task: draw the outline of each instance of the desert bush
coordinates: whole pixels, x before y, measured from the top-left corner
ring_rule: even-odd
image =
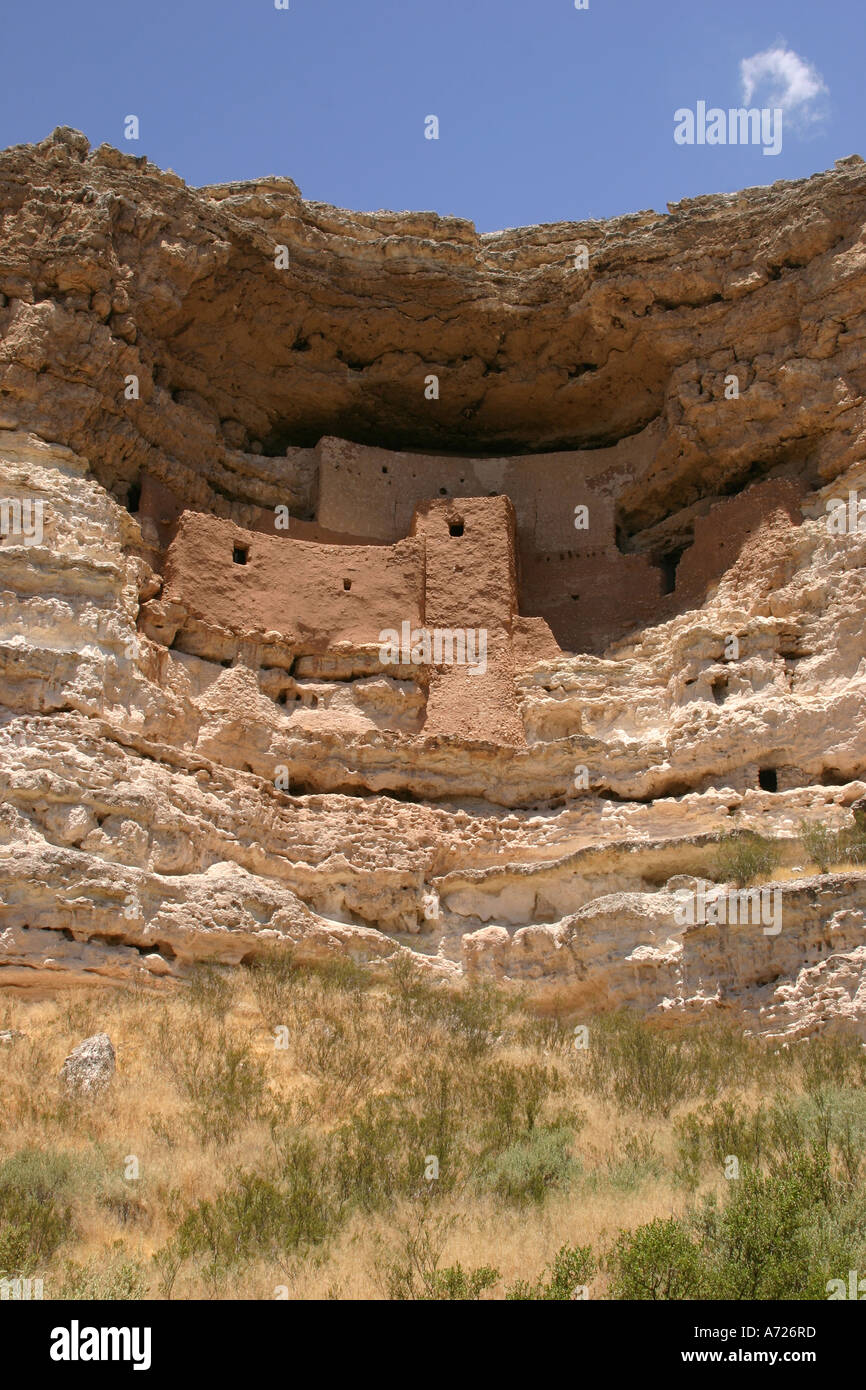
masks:
[[[631,1301],[688,1300],[702,1297],[702,1274],[699,1250],[695,1241],[683,1223],[675,1217],[666,1219],[658,1218],[632,1231],[620,1232],[608,1259],[611,1298]]]
[[[222,968],[211,963],[195,964],[190,973],[187,996],[191,1006],[222,1022],[233,1005],[237,990],[237,980],[235,970],[228,968]]]
[[[389,1299],[407,1301],[478,1300],[482,1293],[493,1287],[499,1280],[499,1271],[488,1265],[465,1271],[460,1263],[441,1268],[444,1246],[457,1217],[447,1217],[433,1211],[425,1202],[401,1229],[402,1242],[399,1257],[387,1263],[378,1279]]]
[[[263,1110],[265,1091],[265,1073],[263,1065],[253,1057],[248,1040],[233,1038],[222,1026],[215,1030],[203,1023],[194,1021],[181,1038],[171,1037],[171,1055],[166,1063],[181,1094],[189,1105],[191,1125],[202,1142],[228,1142],[244,1124],[259,1117]]]
[[[300,979],[300,972],[291,949],[287,947],[271,947],[256,957],[247,968],[250,985],[258,1007],[267,1024],[272,1027],[285,1023],[290,1013],[291,1001]]]
[[[815,864],[821,874],[829,872],[833,866],[845,863],[861,864],[866,863],[866,828],[858,823],[834,832],[824,823],[802,819],[799,825],[799,837],[810,862]]]
[[[814,1092],[825,1087],[866,1086],[866,1052],[859,1038],[850,1035],[826,1034],[809,1039],[807,1043],[798,1045],[794,1057],[807,1092]]]
[[[631,1232],[621,1232],[610,1253],[611,1296],[618,1299],[802,1300],[826,1297],[826,1283],[866,1248],[866,1203],[861,1192],[853,1201],[849,1187],[833,1175],[826,1151],[800,1151],[767,1172],[748,1167],[726,1185],[723,1202],[711,1194],[695,1211],[682,1218],[658,1219]]]
[[[599,1018],[594,1025],[590,1045],[586,1052],[576,1054],[581,1059],[582,1079],[590,1090],[600,1095],[612,1095],[621,1106],[632,1108],[646,1114],[668,1115],[675,1104],[695,1091],[699,1081],[690,1063],[687,1040],[647,1026],[642,1020],[624,1012]]]
[[[27,1277],[40,1267],[70,1235],[71,1209],[53,1201],[46,1203],[30,1195],[8,1190],[0,1196],[0,1275],[7,1277],[20,1276]]]
[[[761,1105],[751,1112],[740,1100],[726,1099],[716,1104],[709,1103],[675,1123],[674,1127],[677,1138],[681,1173],[686,1174],[691,1170],[698,1175],[704,1163],[711,1163],[721,1170],[728,1156],[733,1154],[741,1162],[757,1167],[768,1144],[768,1116]]]
[[[186,1208],[179,1220],[178,1229],[157,1262],[162,1273],[176,1263],[194,1259],[200,1264],[210,1285],[218,1286],[232,1270],[259,1259],[280,1261],[327,1239],[339,1228],[342,1210],[320,1179],[314,1146],[299,1140],[295,1147],[292,1163],[277,1178],[252,1171],[237,1170],[229,1184],[214,1198],[201,1200]]]
[[[479,1185],[493,1192],[506,1202],[519,1205],[531,1201],[541,1203],[554,1188],[565,1189],[580,1175],[581,1167],[569,1153],[574,1136],[567,1126],[538,1126],[524,1137],[486,1160],[479,1175]]]
[[[648,1181],[661,1178],[665,1167],[655,1148],[652,1136],[644,1133],[617,1131],[616,1137],[617,1149],[608,1156],[604,1178],[607,1186],[624,1191],[634,1191]],[[589,1181],[597,1181],[597,1177]]]
[[[364,994],[372,989],[374,981],[370,971],[349,956],[341,956],[318,963],[310,968],[312,973],[324,990],[356,994]]]
[[[540,1017],[529,1012],[518,1019],[514,1032],[515,1040],[518,1044],[543,1053],[555,1055],[567,1055],[574,1042],[574,1032],[560,1018],[552,1016]]]
[[[424,1153],[415,1116],[403,1106],[396,1095],[370,1097],[349,1121],[340,1126],[335,1135],[334,1174],[337,1190],[344,1199],[366,1211],[376,1210],[387,1201],[420,1188],[424,1171]]]
[[[718,882],[733,882],[739,887],[745,887],[755,878],[768,876],[779,865],[781,854],[780,847],[774,842],[751,831],[739,831],[720,838],[713,863],[713,877]]]
[[[377,1036],[376,1005],[357,992],[341,993],[333,999],[319,984],[295,999],[290,1030],[293,1053],[300,1068],[318,1082],[321,1097],[333,1111],[350,1107],[364,1094],[374,1089],[387,1070],[387,1055]]]
[[[847,861],[858,865],[866,863],[866,824],[857,823],[852,827],[846,827],[839,833],[839,855],[840,861]]]
[[[438,1192],[450,1191],[465,1179],[471,1160],[458,1132],[456,1119],[446,1090],[441,1096],[442,1104],[434,1111],[415,1112],[400,1095],[390,1094],[368,1098],[353,1117],[336,1130],[333,1168],[337,1190],[342,1198],[365,1211],[375,1210],[400,1197],[419,1195],[431,1190],[425,1176],[426,1157],[432,1154],[439,1162],[439,1175],[434,1189]]]
[[[788,1167],[770,1175],[747,1169],[738,1181],[730,1183],[729,1199],[721,1209],[711,1198],[693,1222],[701,1242],[706,1298],[760,1300],[821,1298],[835,1263],[831,1230],[819,1218],[831,1208],[835,1197],[833,1181],[824,1155],[798,1155]]]
[[[501,1032],[509,1009],[509,1003],[502,990],[489,980],[477,979],[460,989],[429,989],[417,996],[422,1016],[444,1028],[451,1038],[472,1058],[480,1055],[494,1044]]]
[[[802,819],[799,826],[799,836],[809,862],[814,863],[822,874],[827,873],[832,865],[838,862],[840,857],[839,835],[823,823]]]
[[[61,1281],[56,1291],[51,1296],[63,1300],[131,1301],[145,1299],[149,1296],[148,1275],[144,1264],[140,1259],[128,1257],[123,1242],[118,1243],[84,1263],[66,1261]]]
[[[23,1148],[0,1163],[0,1277],[28,1276],[41,1267],[65,1241],[75,1236],[71,1198],[74,1192],[77,1167],[74,1157],[64,1153]]]
[[[727,1020],[715,1020],[690,1027],[681,1037],[695,1083],[694,1093],[712,1101],[727,1088],[739,1089],[750,1081],[759,1081],[762,1087],[775,1087],[779,1068],[787,1063],[786,1054],[777,1054],[752,1036],[745,1036],[742,1028]]]
[[[693,1184],[708,1163],[721,1170],[730,1154],[755,1171],[765,1168],[773,1175],[811,1155],[821,1155],[838,1181],[853,1187],[859,1182],[866,1142],[866,1097],[860,1088],[826,1088],[801,1096],[778,1096],[772,1104],[749,1109],[743,1102],[732,1097],[714,1105],[708,1103],[676,1122],[674,1127],[678,1142],[680,1175]]]
[[[534,1062],[523,1064],[495,1061],[480,1069],[474,1076],[474,1092],[471,1097],[473,1108],[478,1115],[486,1115],[483,1131],[486,1142],[493,1147],[504,1147],[532,1130],[543,1106],[549,1096],[563,1089],[563,1081],[554,1069]]]
[[[459,1261],[452,1266],[430,1269],[422,1266],[420,1273],[412,1265],[395,1263],[387,1271],[387,1294],[390,1299],[397,1300],[442,1301],[447,1300],[478,1301],[481,1295],[499,1282],[499,1270],[490,1266],[483,1266],[465,1271]]]
[[[591,1246],[562,1246],[550,1264],[546,1267],[533,1283],[518,1281],[505,1290],[506,1301],[559,1301],[572,1300],[589,1285],[595,1274],[597,1265]]]

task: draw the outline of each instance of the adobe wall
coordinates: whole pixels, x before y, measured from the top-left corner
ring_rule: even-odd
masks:
[[[443,629],[484,631],[486,652],[484,673],[459,664],[438,666],[430,670],[424,734],[458,736],[518,746],[525,745],[525,732],[518,708],[511,632],[517,609],[515,510],[506,496],[476,498],[435,499],[418,505],[412,519],[412,535],[423,539],[426,551],[425,627],[429,630]]]
[[[273,629],[319,652],[336,641],[375,643],[381,630],[409,623],[444,628],[483,627],[505,639],[484,689],[503,684],[483,723],[501,725],[501,708],[514,708],[511,642],[518,616],[542,626],[520,628],[520,650],[550,655],[550,648],[596,652],[631,631],[703,602],[709,588],[733,568],[752,537],[752,552],[767,526],[798,524],[800,487],[789,480],[767,480],[719,503],[695,521],[694,542],[682,555],[670,594],[659,566],[646,554],[621,554],[615,542],[615,498],[577,481],[573,454],[482,460],[450,459],[391,452],[329,439],[321,441],[320,510],[314,523],[291,519],[289,532],[273,530],[274,512],[252,509],[257,531],[195,513],[185,513],[168,552],[166,597],[180,592],[201,616],[229,628]],[[430,731],[447,732],[460,720],[459,701],[451,697],[459,676],[431,680],[428,720]],[[173,507],[171,494],[159,484],[142,491],[142,504],[164,527]],[[466,490],[482,481],[509,494],[470,497]],[[235,566],[230,558],[235,543],[249,546],[249,564]],[[481,700],[481,676],[475,676],[461,699]],[[588,528],[574,528],[574,505],[588,507]],[[449,528],[458,517],[465,527],[462,537],[451,536]],[[518,738],[517,724],[508,715],[509,740]],[[435,486],[435,494],[412,501],[416,493]],[[376,532],[357,545],[357,531]]]
[[[695,521],[693,542],[683,553],[676,570],[673,592],[666,593],[661,569],[646,555],[622,554],[615,545],[613,523],[602,500],[595,513],[602,519],[597,525],[590,507],[590,527],[583,542],[576,532],[576,548],[557,554],[520,552],[519,612],[544,618],[561,647],[570,650],[598,652],[634,627],[663,622],[684,608],[702,605],[709,589],[735,566],[746,547],[760,544],[761,535],[801,522],[801,486],[787,479],[764,480],[733,497],[723,499]],[[774,558],[768,554],[762,562],[769,568]]]
[[[588,503],[596,517],[596,534],[613,533],[614,498],[587,477],[593,465],[599,467],[599,456],[608,464],[610,451],[597,450],[492,458],[451,457],[385,450],[329,437],[320,440],[317,522],[323,528],[372,541],[393,541],[409,532],[415,508],[429,499],[507,495],[514,506],[516,531],[523,548],[556,551],[567,548],[574,538],[574,505]]]
[[[517,612],[545,620],[563,649],[599,651],[614,638],[657,615],[663,580],[657,567],[646,557],[621,555],[615,542],[616,486],[615,450],[593,450],[495,458],[462,458],[394,452],[327,437],[319,445],[318,524],[331,530],[345,529],[381,543],[407,533],[415,510],[429,498],[460,499],[487,494],[507,495],[513,506],[516,537]],[[575,528],[575,507],[587,507],[588,527]]]
[[[771,479],[753,485],[741,493],[718,502],[710,512],[696,520],[693,545],[685,551],[677,569],[675,594],[679,601],[690,606],[703,602],[709,587],[720,579],[736,562],[747,539],[776,520],[783,525],[798,525],[802,518],[800,503],[803,488],[791,480]],[[764,559],[768,567],[774,558],[768,554]]]
[[[324,651],[338,643],[378,644],[383,631],[409,623],[412,628],[474,635],[473,661],[418,665],[418,679],[429,686],[423,735],[463,737],[521,746],[525,740],[514,680],[512,629],[517,607],[514,511],[508,498],[433,499],[418,508],[412,520],[412,535],[391,545],[325,546],[290,538],[264,535],[201,513],[183,513],[166,556],[163,601],[179,601],[197,620],[234,631],[275,631],[308,651]],[[524,640],[544,647],[544,637],[537,625],[526,625]]]
[[[390,547],[328,546],[264,535],[204,514],[184,512],[166,556],[164,598],[179,600],[200,619],[236,631],[275,631],[314,652],[341,641],[363,644],[378,642],[380,631],[404,620],[417,625],[422,620],[424,601],[424,541],[407,538]],[[244,565],[232,560],[235,547],[247,551]]]
[[[484,626],[500,627],[510,635],[512,619],[517,610],[517,595],[514,508],[506,496],[491,498],[436,499],[423,502],[415,510],[411,524],[411,536],[425,539],[426,554],[425,622],[429,625],[448,627]]]
[[[662,598],[662,574],[658,568],[643,556],[623,555],[612,547],[597,555],[542,555],[521,557],[520,611],[525,615],[543,617],[563,650],[600,653],[610,642],[636,626],[662,621],[666,615]]]

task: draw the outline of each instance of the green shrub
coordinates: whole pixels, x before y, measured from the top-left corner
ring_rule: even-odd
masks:
[[[675,1216],[667,1219],[659,1218],[632,1231],[621,1232],[609,1257],[608,1264],[611,1273],[610,1298],[625,1300],[689,1300],[703,1297],[700,1254],[697,1245],[684,1225]]]
[[[532,1284],[519,1280],[505,1291],[506,1301],[557,1301],[574,1300],[578,1292],[588,1286],[596,1271],[596,1261],[590,1246],[562,1246],[552,1262]]]
[[[394,1300],[441,1301],[449,1300],[477,1301],[483,1293],[497,1284],[500,1277],[499,1269],[488,1266],[482,1266],[466,1271],[458,1261],[452,1266],[434,1270],[423,1280],[419,1280],[411,1267],[395,1265],[390,1268],[387,1277],[388,1297]]]
[[[261,1116],[265,1094],[265,1072],[262,1063],[253,1058],[248,1041],[234,1039],[221,1028],[216,1033],[205,1025],[194,1023],[180,1039],[173,1039],[173,1049],[166,1061],[181,1094],[189,1102],[192,1128],[203,1142],[229,1142],[242,1125]]]
[[[664,1171],[663,1161],[655,1149],[652,1136],[638,1132],[626,1133],[620,1132],[617,1137],[620,1145],[619,1154],[609,1156],[604,1177],[608,1186],[624,1191],[633,1191],[648,1181],[660,1178]]]
[[[509,1003],[502,990],[490,981],[478,978],[460,989],[441,989],[427,991],[418,997],[418,1001],[423,1013],[429,1021],[437,1023],[448,1031],[454,1040],[472,1057],[480,1055],[493,1044],[501,1033],[508,1011]]]
[[[526,1136],[495,1155],[487,1159],[481,1171],[479,1182],[507,1202],[517,1204],[533,1201],[541,1203],[553,1188],[567,1188],[580,1174],[580,1165],[571,1157],[569,1152],[573,1139],[572,1131],[566,1126],[541,1126],[535,1128]]]
[[[216,1283],[233,1269],[256,1259],[283,1260],[286,1256],[320,1243],[337,1230],[341,1219],[341,1209],[321,1181],[312,1144],[300,1142],[295,1146],[293,1164],[275,1180],[254,1172],[238,1171],[229,1185],[212,1200],[200,1200],[182,1215],[172,1244],[180,1260],[204,1260],[207,1278]],[[162,1253],[163,1267],[167,1262],[171,1251]]]
[[[739,887],[744,887],[757,877],[766,877],[778,866],[781,856],[780,845],[751,831],[739,831],[723,837],[719,841],[713,865],[713,877],[718,882],[733,882]]]
[[[798,1155],[787,1168],[770,1175],[748,1170],[739,1179],[730,1183],[727,1203],[720,1209],[710,1200],[695,1221],[704,1252],[706,1297],[716,1299],[763,1300],[824,1298],[824,1286],[838,1257],[826,1222],[821,1236],[821,1217],[834,1203],[833,1181],[824,1155]]]
[[[829,872],[832,866],[847,862],[857,864],[866,863],[866,828],[858,823],[834,832],[823,823],[804,819],[799,824],[800,839],[810,862],[814,863],[822,874]]]
[[[553,1093],[562,1089],[562,1081],[555,1069],[535,1063],[517,1064],[496,1061],[477,1071],[472,1099],[478,1113],[487,1115],[484,1130],[485,1138],[491,1146],[501,1147],[510,1143],[532,1130],[546,1099]]]
[[[814,863],[822,874],[828,873],[831,865],[838,862],[840,857],[839,836],[822,823],[804,819],[800,821],[799,830],[800,839],[809,862]]]
[[[667,1116],[674,1105],[697,1089],[698,1078],[691,1063],[687,1039],[672,1036],[648,1026],[637,1017],[624,1012],[597,1020],[590,1035],[590,1048],[584,1053],[586,1082],[596,1094],[614,1097],[621,1106],[633,1108],[646,1114]]]
[[[299,982],[299,970],[290,947],[272,947],[256,956],[248,968],[249,981],[257,1004],[269,1027],[287,1023],[293,996]]]
[[[680,1171],[686,1171],[692,1164],[698,1172],[706,1161],[722,1169],[729,1154],[736,1156],[740,1162],[758,1166],[767,1143],[768,1118],[762,1106],[751,1112],[741,1102],[728,1099],[716,1104],[707,1104],[674,1125],[679,1149]]]
[[[472,1162],[459,1130],[458,1119],[447,1084],[443,1084],[433,1096],[434,1103],[416,1113],[405,1097],[392,1094],[369,1098],[352,1118],[337,1129],[334,1138],[333,1172],[336,1189],[342,1199],[364,1210],[375,1210],[399,1197],[409,1197],[435,1190],[439,1192],[452,1190],[463,1181]],[[439,1172],[434,1189],[425,1177],[426,1156],[433,1156],[438,1160]]]
[[[389,1299],[404,1301],[478,1300],[481,1295],[497,1283],[500,1276],[498,1270],[488,1265],[465,1271],[460,1262],[440,1269],[445,1242],[457,1217],[437,1215],[425,1201],[402,1229],[401,1257],[386,1264],[379,1278]]]
[[[373,1088],[386,1069],[386,1058],[376,1051],[372,1043],[370,1021],[363,996],[356,994],[330,1008],[324,995],[313,996],[317,1017],[306,1012],[311,1001],[306,1001],[303,1011],[295,1008],[291,1032],[292,1048],[299,1066],[319,1082],[322,1095],[333,1109],[352,1105],[366,1092]]]
[[[149,1290],[145,1267],[141,1261],[126,1255],[122,1242],[118,1242],[101,1254],[82,1264],[71,1261],[65,1263],[63,1278],[56,1295],[61,1300],[129,1301],[147,1299]]]
[[[769,1173],[748,1168],[726,1184],[723,1201],[710,1196],[696,1212],[682,1218],[659,1219],[619,1236],[608,1258],[613,1299],[803,1300],[826,1297],[826,1282],[866,1251],[866,1204],[861,1190],[854,1197],[849,1184],[833,1174],[826,1152],[803,1150],[775,1164]]]
[[[866,1052],[859,1038],[849,1035],[823,1034],[797,1046],[795,1059],[799,1064],[804,1086],[812,1093],[827,1086],[836,1087],[850,1086],[861,1087],[866,1086]]]
[[[7,1277],[21,1276],[27,1277],[40,1267],[70,1235],[71,1208],[55,1201],[44,1202],[30,1195],[8,1191],[0,1196],[0,1275]]]
[[[189,978],[188,995],[189,1002],[197,1009],[219,1020],[223,1020],[233,1004],[237,988],[237,978],[232,968],[221,968],[211,963],[197,963],[192,967]]]
[[[371,972],[348,956],[344,956],[323,961],[311,967],[311,972],[325,990],[337,991],[345,993],[362,994],[370,990],[374,982]]]
[[[840,861],[848,861],[859,865],[866,863],[866,823],[858,822],[852,827],[843,829],[839,835],[839,855]]]
[[[74,1235],[71,1199],[78,1174],[78,1163],[74,1157],[64,1153],[23,1149],[10,1156],[0,1164],[0,1277],[26,1277],[42,1266],[63,1243]]]

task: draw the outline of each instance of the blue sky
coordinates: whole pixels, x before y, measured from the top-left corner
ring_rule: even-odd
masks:
[[[0,146],[39,140],[61,123],[174,169],[193,185],[279,173],[294,178],[305,196],[347,207],[432,210],[473,219],[479,230],[621,214],[695,195],[808,175],[851,153],[866,153],[866,106],[863,101],[866,25],[865,0],[592,0],[583,12],[568,0],[291,0],[288,11],[276,11],[273,0],[40,0],[5,0],[2,21],[4,69],[0,100]],[[676,109],[743,104],[743,61],[752,60],[752,106],[774,105],[773,86],[784,102],[783,146],[775,157],[752,145],[676,145],[673,136]],[[133,113],[140,119],[140,140],[124,141],[124,118]],[[423,138],[427,115],[439,117],[439,140]]]

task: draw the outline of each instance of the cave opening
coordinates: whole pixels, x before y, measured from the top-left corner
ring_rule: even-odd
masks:
[[[758,779],[760,789],[768,792],[775,793],[778,789],[778,781],[777,770],[771,766],[759,769]]]
[[[726,677],[718,677],[711,683],[711,688],[714,701],[717,705],[721,705],[725,702],[728,692],[728,682]]]
[[[822,770],[820,781],[821,785],[826,786],[846,786],[849,780],[853,780],[836,768],[831,767],[827,767]]]

